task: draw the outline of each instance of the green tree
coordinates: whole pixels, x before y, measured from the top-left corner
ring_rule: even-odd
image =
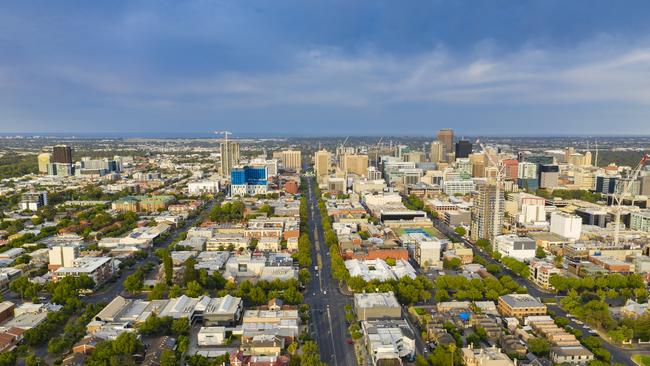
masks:
[[[174,319],[171,324],[171,330],[173,334],[177,336],[184,335],[188,335],[190,330],[190,327],[189,322],[187,318],[180,318],[178,319]]]
[[[176,353],[174,351],[170,350],[163,350],[163,351],[160,358],[160,366],[176,366],[178,365],[178,361],[176,357]]]
[[[550,343],[544,338],[535,337],[528,340],[529,351],[536,355],[540,356],[544,356],[548,354],[550,350]]]
[[[465,228],[461,226],[457,226],[454,230],[459,236],[464,237],[467,233]]]
[[[204,290],[202,286],[196,281],[192,281],[187,284],[187,288],[185,294],[186,296],[195,298],[200,296],[204,294]]]
[[[536,258],[542,259],[546,257],[546,253],[543,248],[539,247],[536,247],[536,255],[535,253]]]

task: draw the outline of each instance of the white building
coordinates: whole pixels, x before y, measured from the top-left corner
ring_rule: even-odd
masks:
[[[55,270],[61,267],[73,267],[75,259],[79,258],[79,246],[67,245],[59,245],[51,248],[48,253],[49,259],[49,264],[48,268],[51,270]]]
[[[462,195],[466,195],[472,193],[475,189],[475,184],[473,180],[445,180],[443,183],[443,190],[446,195],[451,196],[458,194]]]
[[[70,267],[59,267],[53,274],[53,280],[57,281],[59,279],[68,276],[77,276],[86,275],[94,281],[96,286],[101,285],[113,276],[115,272],[115,266],[112,257],[79,257],[74,262],[74,266]]]
[[[188,183],[188,192],[190,196],[196,196],[206,194],[217,194],[219,191],[219,181],[215,180],[205,180],[203,181],[192,182]]]
[[[517,197],[519,209],[519,214],[517,219],[518,223],[524,224],[545,223],[546,221],[545,199],[531,194],[523,193],[519,193]]]
[[[37,211],[41,207],[48,204],[48,197],[46,191],[39,192],[35,192],[23,193],[21,201],[19,204],[20,210],[24,210]]]
[[[414,258],[419,265],[424,268],[425,267],[442,268],[441,256],[442,248],[442,243],[439,239],[431,238],[419,233],[420,237],[415,238],[415,245]]]
[[[375,321],[364,321],[361,323],[365,341],[373,366],[394,364],[398,366],[402,364],[401,358],[411,358],[415,356],[415,339],[414,332],[405,320],[379,320]]]
[[[199,346],[207,347],[214,346],[223,345],[225,342],[225,327],[221,326],[216,326],[214,327],[201,327],[197,335],[197,342]]]
[[[533,239],[526,237],[520,237],[513,234],[501,235],[496,238],[496,249],[502,256],[506,256],[514,258],[520,261],[526,261],[526,262],[535,257],[536,251],[536,244]]]
[[[582,219],[578,216],[560,212],[555,212],[551,214],[550,227],[550,232],[560,235],[569,239],[576,240],[580,239],[582,227]]]

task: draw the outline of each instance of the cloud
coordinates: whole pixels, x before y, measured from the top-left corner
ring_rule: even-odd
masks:
[[[314,48],[299,52],[288,62],[294,66],[281,72],[250,73],[230,71],[224,73],[212,72],[207,75],[187,77],[175,75],[144,75],[116,70],[90,69],[69,65],[48,68],[43,78],[50,76],[50,87],[56,88],[59,83],[73,85],[82,90],[124,102],[132,101],[134,105],[144,102],[143,107],[159,106],[165,108],[185,104],[198,104],[208,102],[215,108],[260,108],[272,106],[312,105],[364,108],[373,105],[390,105],[396,103],[431,103],[520,105],[543,105],[585,103],[617,103],[650,106],[650,48],[641,45],[612,49],[612,45],[599,42],[592,42],[572,51],[525,47],[512,52],[468,55],[457,55],[440,47],[408,58],[374,52],[351,55],[334,48]]]

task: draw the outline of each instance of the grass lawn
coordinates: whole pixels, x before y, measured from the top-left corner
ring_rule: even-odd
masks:
[[[639,365],[644,366],[650,366],[650,356],[646,355],[633,355],[632,358],[633,361]]]

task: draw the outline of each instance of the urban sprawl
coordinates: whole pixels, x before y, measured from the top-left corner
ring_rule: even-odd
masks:
[[[138,139],[94,140],[13,136],[3,138],[0,160],[0,266],[0,365],[236,365],[247,366],[330,365],[397,366],[632,365],[650,351],[650,313],[647,308],[650,276],[650,166],[646,152],[609,142],[558,140],[535,139],[522,142],[458,138],[451,129],[441,129],[432,138],[321,139],[242,139],[226,131],[221,139]]]

